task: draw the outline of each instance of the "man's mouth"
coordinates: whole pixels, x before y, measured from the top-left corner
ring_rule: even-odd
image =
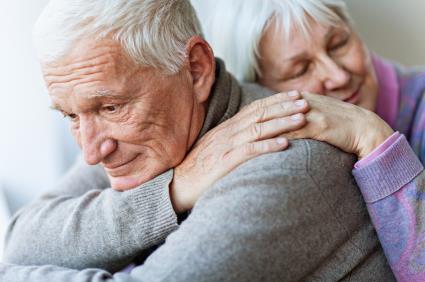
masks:
[[[112,176],[118,176],[125,172],[125,169],[126,171],[128,165],[134,161],[136,158],[137,160],[138,155],[137,155],[132,158],[124,162],[119,163],[103,164],[104,168],[105,168],[106,172]]]

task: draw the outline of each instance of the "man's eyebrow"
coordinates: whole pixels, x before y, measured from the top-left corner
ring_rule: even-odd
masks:
[[[121,99],[126,99],[130,96],[127,94],[126,94],[110,90],[99,90],[87,95],[87,98],[92,99],[106,98]],[[52,110],[62,112],[62,113],[65,112],[60,106],[61,105],[53,104],[48,107]]]
[[[54,104],[53,104],[49,106],[50,109],[56,111],[58,111],[62,113],[64,112],[62,108],[58,105]]]
[[[98,90],[94,92],[87,95],[89,99],[100,98],[113,98],[117,99],[122,98],[127,98],[128,95],[118,92],[111,90]]]

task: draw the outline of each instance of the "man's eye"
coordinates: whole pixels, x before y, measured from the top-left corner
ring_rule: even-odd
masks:
[[[116,110],[116,106],[114,105],[107,105],[109,106],[105,106],[103,109],[108,112],[115,112]]]
[[[101,108],[101,112],[108,114],[114,114],[118,112],[120,107],[118,106],[120,105],[106,105]]]
[[[69,119],[69,120],[73,121],[73,122],[78,120],[78,115],[72,113],[68,114],[69,113],[63,113],[64,117]]]

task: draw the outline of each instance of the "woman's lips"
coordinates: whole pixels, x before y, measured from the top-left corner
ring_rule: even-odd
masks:
[[[343,101],[348,103],[355,104],[358,102],[360,96],[361,90],[360,92],[361,86],[359,86],[356,91],[354,91],[352,95],[345,99],[343,99]]]

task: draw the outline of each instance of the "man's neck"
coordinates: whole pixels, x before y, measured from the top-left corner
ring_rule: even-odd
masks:
[[[204,110],[205,116],[202,127],[198,136],[198,139],[204,135],[205,133],[224,121],[236,114],[240,106],[241,94],[241,89],[239,84],[235,78],[229,73],[226,70],[224,62],[219,59],[216,59],[216,77],[208,102]]]

